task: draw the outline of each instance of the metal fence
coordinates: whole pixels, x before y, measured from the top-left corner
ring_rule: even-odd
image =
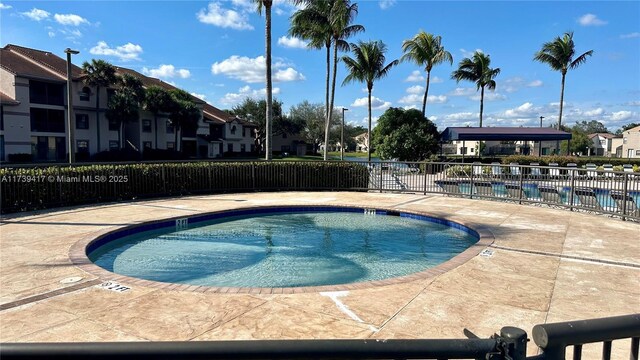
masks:
[[[631,339],[631,346],[628,357],[632,360],[638,360],[638,341],[640,337],[640,314],[540,325],[533,328],[533,338],[541,353],[527,358],[527,332],[515,327],[505,327],[497,334],[488,339],[479,339],[471,334],[469,339],[423,340],[274,340],[236,341],[123,343],[16,343],[0,344],[0,356],[3,360],[24,359],[46,359],[50,360],[65,359],[152,359],[156,360],[173,359],[480,359],[503,360],[556,360],[565,359],[567,346],[574,345],[573,359],[582,359],[581,347],[585,344],[602,342],[602,359],[610,359],[612,340]]]
[[[616,216],[626,219],[640,220],[640,174],[628,170],[620,171],[547,166],[510,164],[470,164],[435,162],[350,162],[330,161],[323,162],[185,162],[126,164],[104,164],[69,166],[56,166],[38,165],[2,169],[2,183],[1,196],[3,213],[78,204],[154,197],[248,191],[320,191],[325,190],[398,192],[407,193],[433,193],[477,199],[495,200],[547,206]]]

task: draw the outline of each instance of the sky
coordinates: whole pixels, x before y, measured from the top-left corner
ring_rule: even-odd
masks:
[[[449,126],[477,126],[479,121],[479,94],[474,83],[453,81],[450,76],[461,60],[478,50],[490,55],[492,67],[500,68],[495,91],[485,93],[483,126],[539,126],[541,115],[545,127],[558,121],[561,75],[544,64],[534,62],[533,57],[542,44],[573,30],[577,55],[593,49],[594,53],[582,66],[567,72],[563,124],[573,125],[578,121],[598,120],[612,131],[626,124],[640,121],[640,1],[449,1],[357,0],[359,12],[354,23],[363,25],[367,31],[352,38],[349,42],[382,40],[388,48],[387,59],[391,61],[402,56],[402,42],[422,30],[442,37],[442,44],[453,56],[454,64],[440,64],[432,70],[426,116],[442,130]],[[264,58],[265,40],[264,21],[249,0],[178,1],[4,1],[0,2],[0,44],[13,44],[52,52],[64,58],[64,49],[70,47],[81,52],[72,58],[76,66],[92,59],[103,59],[115,65],[127,67],[182,88],[221,109],[230,109],[247,97],[264,98]],[[307,49],[303,41],[288,36],[289,18],[297,9],[285,0],[276,0],[273,11],[272,40],[274,96],[284,104],[285,111],[305,100],[315,103],[324,103],[325,50]],[[407,62],[394,67],[387,77],[375,82],[373,92],[373,123],[388,107],[421,108],[426,74],[423,67]],[[341,62],[338,66],[335,106],[349,108],[345,116],[348,123],[367,126],[366,86],[357,83],[341,86],[347,72]]]

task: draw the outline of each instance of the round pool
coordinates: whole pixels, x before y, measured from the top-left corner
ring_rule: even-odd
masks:
[[[99,266],[114,273],[153,281],[219,287],[291,287],[333,285],[388,279],[420,272],[443,263],[462,252],[477,242],[479,237],[475,231],[454,222],[415,214],[383,210],[341,207],[272,207],[229,211],[157,222],[113,232],[89,244],[87,251],[88,258]]]

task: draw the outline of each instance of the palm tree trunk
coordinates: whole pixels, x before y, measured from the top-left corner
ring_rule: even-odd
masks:
[[[333,63],[332,86],[330,102],[330,105],[326,112],[328,112],[325,127],[325,140],[324,161],[328,160],[329,132],[332,120],[333,110],[335,97],[336,79],[337,72],[338,50],[337,40],[334,40],[334,56]]]
[[[328,116],[330,91],[330,65],[331,61],[330,56],[331,44],[329,41],[326,45],[326,83],[325,104],[325,120]]]
[[[422,113],[426,118],[426,106],[428,95],[430,80],[430,71],[427,72],[426,88],[423,100],[422,109]]]
[[[100,86],[96,86],[97,90],[96,91],[96,124],[97,144],[97,152],[100,152],[100,131],[99,112]]]
[[[565,79],[566,74],[564,73],[562,73],[561,93],[560,102],[559,106],[560,108],[559,114],[558,125],[557,129],[560,130],[561,128],[562,117],[563,109],[563,99],[564,95]]]
[[[272,60],[271,55],[271,4],[265,4],[265,27],[266,39],[265,43],[266,53],[266,139],[265,160],[272,160],[272,125],[273,120],[272,101],[272,71],[271,64]]]
[[[479,126],[481,128],[482,128],[483,118],[483,109],[484,91],[484,86],[482,86],[481,89],[480,114],[479,121],[480,119]]]
[[[372,119],[371,95],[372,91],[372,87],[370,85],[368,88],[368,124],[367,139],[367,143],[368,161],[370,164],[371,160],[371,149],[372,141],[371,137]]]

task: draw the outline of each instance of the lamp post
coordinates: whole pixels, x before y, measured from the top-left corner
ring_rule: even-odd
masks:
[[[540,118],[540,126],[542,129],[542,122],[545,117],[543,116],[538,117]]]
[[[345,115],[345,111],[348,111],[349,109],[342,107],[342,118],[341,137],[341,161],[345,160],[344,159],[344,133]]]
[[[73,112],[72,97],[72,86],[71,63],[71,55],[74,54],[74,55],[79,53],[79,51],[67,48],[63,51],[67,54],[67,116],[68,138],[68,161],[71,165],[75,160],[75,150],[73,145],[74,137],[74,129],[72,125]]]

